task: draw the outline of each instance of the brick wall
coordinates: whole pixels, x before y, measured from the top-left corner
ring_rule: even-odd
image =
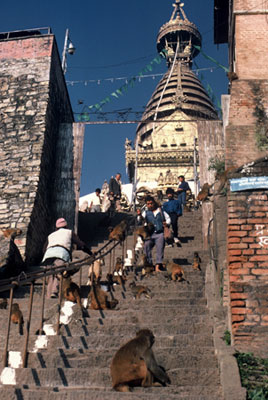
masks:
[[[256,191],[228,192],[227,251],[227,260],[228,268],[224,275],[225,279],[224,292],[224,304],[228,303],[230,311],[229,318],[233,341],[237,348],[246,351],[259,352],[261,356],[268,356],[267,345],[268,321],[268,303],[267,299],[268,279],[268,221],[268,192],[261,189]],[[225,131],[225,168],[235,167],[241,172],[232,176],[237,178],[245,176],[268,176],[266,150],[259,150],[257,143],[257,133],[261,125],[255,113],[257,104],[256,87],[258,87],[263,110],[268,110],[268,71],[267,66],[268,58],[267,45],[268,41],[267,16],[263,11],[267,7],[266,3],[255,0],[233,0],[233,12],[234,32],[229,44],[234,50],[234,54],[230,53],[231,58],[230,62],[236,74],[230,82],[230,99],[229,116]]]
[[[226,129],[226,168],[233,166],[238,167],[242,164],[250,162],[266,155],[266,150],[260,150],[257,146],[257,138],[256,134],[257,130],[257,122],[256,118],[253,114],[257,105],[255,96],[252,89],[253,80],[241,80],[239,79],[232,82],[229,117],[229,123]],[[264,108],[268,108],[268,80],[259,80],[255,79],[254,84],[258,86],[262,94],[262,101]]]
[[[267,336],[268,332],[268,299],[267,295],[268,291],[268,190],[259,190],[257,191],[247,191],[230,193],[228,197],[228,231],[227,235],[228,251],[228,265],[230,288],[230,305],[233,340],[236,347],[241,350],[259,352],[268,356]]]
[[[23,235],[17,242],[28,263],[33,264],[39,262],[42,255],[42,247],[47,235],[53,228],[54,223],[60,212],[58,202],[55,193],[59,187],[55,172],[55,166],[59,154],[62,150],[58,147],[60,126],[63,123],[73,124],[73,116],[54,36],[49,34],[41,37],[4,40],[0,42],[0,188],[1,192],[0,203],[0,228],[17,227],[23,229]],[[63,216],[69,217],[71,223],[74,223],[74,192],[69,199],[67,194],[64,201],[72,204]],[[72,155],[74,145],[72,131],[70,129],[65,136],[65,142]]]

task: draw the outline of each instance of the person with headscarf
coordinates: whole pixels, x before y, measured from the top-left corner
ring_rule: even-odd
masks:
[[[72,250],[73,244],[76,244],[78,248],[90,255],[94,255],[91,251],[86,245],[72,230],[67,228],[67,221],[63,218],[59,218],[56,222],[56,230],[48,236],[47,240],[44,246],[45,252],[42,261],[42,265],[48,266],[51,268],[61,266],[69,262],[72,258]],[[54,298],[58,296],[59,284],[59,278],[56,274],[48,276],[47,291],[47,298]]]

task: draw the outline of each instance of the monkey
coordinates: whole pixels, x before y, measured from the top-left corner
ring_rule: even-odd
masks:
[[[24,321],[23,319],[23,315],[19,307],[19,304],[17,303],[13,303],[11,307],[11,320],[14,324],[18,324],[19,328],[19,334],[22,335],[23,335],[23,325]]]
[[[118,299],[112,299],[110,302],[108,299],[108,294],[104,291],[101,288],[99,284],[97,284],[93,283],[92,288],[89,295],[91,300],[91,303],[90,308],[94,310],[103,310],[114,309],[118,303]]]
[[[135,234],[141,237],[143,241],[149,239],[154,230],[154,225],[151,223],[149,223],[146,225],[138,227],[135,231]]]
[[[143,264],[142,269],[142,276],[147,276],[154,273],[155,271],[153,264],[149,263],[147,258],[145,254],[143,254],[142,257]]]
[[[22,230],[17,228],[9,228],[7,229],[0,229],[1,234],[0,235],[0,279],[7,279],[11,277],[14,277],[20,274],[25,268],[25,263],[17,246],[15,243],[15,238],[22,233]]]
[[[208,198],[210,193],[209,194],[209,189],[214,185],[210,185],[207,183],[205,183],[202,187],[200,192],[198,194],[196,199],[198,200],[196,201],[201,201],[203,202]]]
[[[201,259],[198,253],[199,252],[194,252],[194,255],[192,267],[197,270],[198,268],[201,272],[200,262],[201,264]]]
[[[225,171],[216,174],[215,178],[219,183],[217,186],[217,190],[215,194],[220,194],[223,189],[224,188],[227,181],[231,172],[233,172],[236,168],[232,166],[232,167],[227,168]]]
[[[176,263],[167,261],[165,264],[166,268],[168,272],[169,278],[170,276],[173,281],[178,281],[180,282],[184,280],[188,283],[190,282],[186,280],[185,274],[183,268],[181,267]]]
[[[3,234],[4,237],[8,239],[13,239],[17,236],[18,236],[22,234],[22,230],[18,228],[7,228],[9,229],[1,230]]]
[[[108,272],[107,277],[107,278],[109,285],[117,284],[123,286],[127,280],[127,277],[121,274],[109,274]]]
[[[89,266],[88,273],[88,280],[87,285],[92,285],[92,278],[94,282],[95,280],[98,282],[99,282],[102,276],[102,269],[101,265],[102,263],[101,259],[97,259]],[[93,278],[92,276],[93,274]]]
[[[118,273],[121,271],[123,274],[123,262],[121,257],[117,257],[116,260],[116,262],[114,270],[115,271]]]
[[[151,330],[147,329],[142,329],[136,333],[136,337],[125,344],[117,351],[112,360],[110,368],[112,380],[112,386],[114,390],[121,392],[126,392],[130,391],[130,387],[137,386],[147,387],[160,385],[159,383],[164,386],[171,383],[170,379],[164,370],[157,364],[152,348],[155,338]]]
[[[121,242],[123,242],[125,238],[125,233],[127,226],[127,222],[126,220],[122,220],[119,224],[112,229],[109,235],[109,240],[113,240]]]
[[[140,299],[140,298],[142,294],[147,298],[151,298],[151,295],[148,293],[152,291],[146,286],[140,285],[136,285],[136,283],[134,281],[130,283],[129,286],[131,289],[133,295],[135,299]]]
[[[231,83],[233,80],[239,79],[238,78],[238,76],[235,72],[231,71],[227,73],[227,76]]]
[[[72,302],[77,303],[81,310],[83,316],[84,309],[81,302],[81,292],[79,287],[76,283],[72,281],[70,277],[64,277],[63,275],[62,284],[62,291],[63,297],[67,300]]]
[[[8,303],[6,298],[4,298],[0,303],[0,309],[7,309],[7,307]]]

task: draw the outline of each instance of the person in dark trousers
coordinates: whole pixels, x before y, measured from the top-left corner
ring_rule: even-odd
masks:
[[[149,263],[152,264],[152,248],[156,245],[156,260],[155,271],[158,272],[161,270],[164,254],[165,241],[164,234],[164,225],[170,225],[171,221],[169,216],[166,212],[161,210],[161,209],[155,200],[152,196],[147,196],[145,200],[147,209],[142,212],[142,214],[140,210],[137,210],[137,215],[138,221],[142,218],[147,224],[152,223],[153,225],[153,230],[151,234],[149,239],[145,240],[144,245],[144,251],[146,256]]]
[[[179,239],[178,238],[178,219],[182,214],[182,200],[180,196],[177,200],[174,197],[175,193],[173,189],[171,188],[167,188],[166,193],[168,200],[163,205],[163,210],[169,214],[173,231],[173,235],[174,235],[173,239],[176,244],[180,243]]]
[[[51,268],[56,267],[63,265],[71,260],[72,247],[75,243],[78,247],[78,248],[84,251],[90,255],[94,255],[91,251],[86,245],[73,231],[67,228],[67,221],[63,218],[59,218],[56,222],[56,230],[48,236],[47,240],[44,246],[45,252],[42,261],[42,265],[46,266]],[[47,293],[48,298],[58,297],[59,283],[59,276],[55,275],[48,276]]]
[[[117,212],[121,210],[120,202],[121,196],[121,174],[117,172],[116,176],[111,178],[109,184],[109,195],[111,202],[114,202],[114,206]]]
[[[177,191],[178,199],[181,199],[182,207],[183,210],[183,207],[186,203],[186,192],[189,191],[191,192],[190,186],[189,186],[188,182],[185,181],[185,177],[182,175],[181,175],[177,178],[179,178],[179,185]]]

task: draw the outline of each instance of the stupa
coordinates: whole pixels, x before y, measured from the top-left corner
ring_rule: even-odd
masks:
[[[184,175],[187,181],[196,181],[198,174],[198,137],[197,124],[198,120],[219,120],[218,116],[214,106],[203,86],[196,75],[192,70],[193,59],[198,55],[201,47],[202,39],[197,27],[188,20],[183,8],[184,4],[177,0],[173,3],[174,9],[169,21],[161,27],[157,37],[157,51],[165,54],[168,70],[159,82],[148,103],[144,112],[140,123],[137,128],[134,149],[130,145],[126,145],[126,163],[128,171],[130,182],[139,182],[139,186],[148,186],[162,190],[169,186],[177,187],[178,175]]]

